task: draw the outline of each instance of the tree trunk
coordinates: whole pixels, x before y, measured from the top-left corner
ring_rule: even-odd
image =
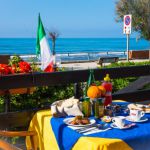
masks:
[[[53,40],[52,45],[53,52],[52,52],[54,56],[55,54],[55,40]]]

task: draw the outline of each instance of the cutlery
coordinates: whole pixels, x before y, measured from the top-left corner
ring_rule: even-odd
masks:
[[[81,133],[82,133],[82,134],[93,131],[97,130],[98,132],[99,129],[95,127],[94,127],[84,130],[78,132]]]
[[[101,130],[102,129],[97,129],[91,130],[83,133],[81,133],[85,135],[92,134],[100,132],[103,132],[111,129],[113,128],[108,128]]]
[[[103,124],[96,124],[89,126],[88,126],[81,128],[75,130],[80,133],[81,132],[82,132],[94,129],[102,129],[100,130],[106,129],[107,123]]]
[[[88,128],[84,130],[78,131],[80,133],[84,133],[96,130],[97,130],[99,129],[95,127],[92,127]]]
[[[95,124],[93,125],[88,125],[90,126],[81,127],[74,130],[79,131],[85,130],[90,128],[97,127],[98,129],[99,125]]]

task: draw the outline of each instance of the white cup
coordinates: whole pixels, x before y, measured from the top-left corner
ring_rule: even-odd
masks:
[[[119,128],[123,128],[125,124],[125,117],[121,116],[115,116],[117,117],[113,117],[112,122]]]
[[[142,117],[145,115],[145,112],[140,110],[135,109],[131,109],[130,111],[130,115],[131,119],[135,121],[139,121],[141,118]]]

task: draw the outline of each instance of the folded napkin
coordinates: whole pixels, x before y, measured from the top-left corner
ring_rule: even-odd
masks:
[[[80,105],[79,100],[74,98],[75,97],[71,97],[71,98],[65,100],[61,100],[54,102],[51,106],[51,111],[54,117],[58,117],[71,116],[83,116],[83,114],[81,110],[80,109]]]

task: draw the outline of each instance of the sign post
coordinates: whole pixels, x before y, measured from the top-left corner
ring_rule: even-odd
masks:
[[[132,15],[125,15],[124,18],[124,24],[123,33],[127,35],[127,61],[129,61],[129,34],[131,34],[131,27]]]
[[[129,34],[127,34],[127,61],[129,61]]]

